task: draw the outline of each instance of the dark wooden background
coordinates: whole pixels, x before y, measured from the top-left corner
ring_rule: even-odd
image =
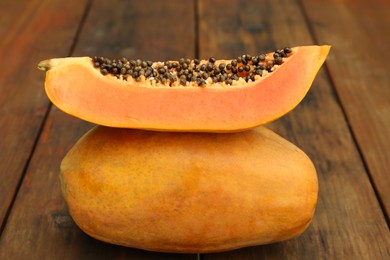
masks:
[[[242,0],[170,0],[164,1],[50,0],[0,0],[0,255],[0,259],[270,259],[390,259],[389,215],[390,211],[390,76],[387,60],[390,60],[390,1],[386,0],[295,0]],[[90,238],[78,229],[70,217],[60,193],[58,177],[60,161],[70,148],[92,125],[65,114],[50,104],[44,92],[44,73],[36,69],[38,61],[53,57],[99,55],[157,60],[176,59],[181,57],[200,58],[230,58],[245,53],[255,54],[287,46],[306,45],[330,43],[333,47],[325,65],[320,72],[306,98],[295,110],[268,127],[299,146],[312,158],[319,174],[319,201],[313,222],[304,234],[286,242],[240,249],[222,253],[195,255],[157,253],[106,244]]]

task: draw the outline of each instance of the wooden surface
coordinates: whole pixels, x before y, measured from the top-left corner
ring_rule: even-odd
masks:
[[[231,259],[390,259],[390,239],[389,226],[390,202],[390,75],[385,61],[390,59],[388,26],[390,22],[390,2],[386,0],[365,1],[361,0],[241,1],[224,0],[112,1],[95,0],[73,1],[1,0],[0,5],[0,148],[1,153],[0,174],[0,259]],[[255,54],[286,46],[304,45],[329,43],[333,46],[329,57],[303,102],[292,112],[268,126],[279,134],[302,148],[314,162],[319,176],[319,201],[313,222],[304,234],[288,241],[213,254],[171,254],[152,252],[106,244],[90,238],[77,228],[69,214],[60,193],[58,174],[60,161],[70,148],[92,125],[65,114],[50,104],[43,90],[44,74],[36,69],[38,61],[52,57],[100,55],[158,60],[200,57],[231,58],[243,53]]]

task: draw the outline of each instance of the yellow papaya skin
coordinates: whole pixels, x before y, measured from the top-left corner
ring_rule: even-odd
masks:
[[[110,243],[153,251],[191,253],[217,252],[286,240],[301,234],[307,227],[312,219],[317,201],[318,189],[317,175],[312,162],[299,148],[264,127],[259,127],[248,131],[228,134],[202,133],[174,133],[112,128],[97,126],[82,137],[69,152],[62,162],[60,175],[62,191],[74,221],[84,232],[97,239]]]

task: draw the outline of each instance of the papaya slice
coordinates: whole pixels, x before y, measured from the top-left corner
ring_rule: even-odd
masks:
[[[45,90],[50,100],[60,109],[69,114],[84,120],[100,125],[123,128],[132,128],[162,131],[217,132],[234,132],[249,129],[272,121],[286,114],[299,104],[308,91],[318,71],[328,55],[331,46],[304,46],[284,49],[287,52],[279,51],[256,57],[264,61],[265,67],[256,66],[262,62],[249,60],[247,55],[238,58],[238,66],[228,69],[228,64],[232,64],[232,60],[216,60],[211,58],[207,61],[196,60],[172,62],[143,62],[136,59],[134,70],[129,76],[126,70],[112,64],[103,58],[77,57],[51,59],[40,62],[38,67],[46,71]],[[124,59],[121,66],[131,62]],[[142,70],[151,66],[152,71]],[[237,69],[236,73],[230,72]],[[103,64],[105,60],[109,64]]]

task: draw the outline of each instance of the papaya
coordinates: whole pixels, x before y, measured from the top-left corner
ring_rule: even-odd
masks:
[[[318,193],[317,175],[311,160],[297,147],[263,126],[256,127],[250,130],[228,134],[210,133],[147,131],[143,130],[96,126],[82,137],[71,149],[62,161],[60,176],[62,191],[70,212],[75,222],[84,232],[97,239],[114,244],[154,251],[186,253],[216,252],[286,240],[301,234],[308,226],[314,214]]]
[[[99,125],[122,128],[132,128],[161,131],[198,132],[238,132],[268,123],[282,116],[299,104],[308,91],[317,73],[327,56],[331,46],[303,46],[278,50],[271,53],[252,56],[243,55],[231,60],[217,60],[211,57],[207,60],[187,59],[183,58],[177,61],[153,62],[149,61],[120,59],[116,60],[100,57],[81,57],[57,58],[41,61],[37,67],[46,71],[45,88],[48,97],[56,106],[65,112],[82,119]]]

